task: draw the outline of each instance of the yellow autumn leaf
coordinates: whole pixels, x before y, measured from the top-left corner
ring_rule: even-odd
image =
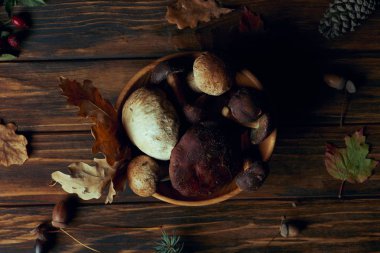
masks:
[[[59,171],[53,172],[51,176],[54,181],[60,183],[64,191],[77,194],[82,200],[99,199],[102,195],[103,191],[108,190],[108,191],[105,203],[112,203],[114,195],[117,195],[113,185],[112,179],[115,174],[116,169],[107,163],[106,159],[98,159],[94,158],[95,166],[92,166],[82,162],[79,162],[71,164],[68,167],[70,174],[66,174]]]
[[[8,123],[7,125],[0,124],[0,165],[7,166],[16,165],[20,165],[24,163],[28,158],[27,150],[26,147],[28,143],[27,139],[22,135],[17,135],[15,131],[16,131],[17,127],[12,123]]]

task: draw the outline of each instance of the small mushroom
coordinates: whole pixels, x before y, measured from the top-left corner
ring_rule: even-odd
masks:
[[[131,141],[144,153],[154,158],[161,160],[169,160],[171,152],[178,140],[179,130],[179,118],[173,106],[162,91],[158,89],[139,88],[131,94],[123,106],[122,115],[122,119],[123,125]]]
[[[53,227],[60,228],[65,228],[68,224],[74,217],[76,213],[78,205],[78,200],[77,196],[73,195],[69,195],[64,198],[58,202],[56,204],[53,209],[52,216],[52,221],[51,223]]]
[[[193,61],[190,57],[177,57],[179,58],[174,58],[164,61],[160,62],[152,71],[150,77],[150,83],[155,84],[159,84],[167,79],[168,75],[171,74],[178,74],[183,73],[187,70],[191,70]]]
[[[188,197],[206,197],[213,193],[232,179],[232,169],[233,165],[232,150],[231,146],[226,137],[219,127],[212,123],[208,122],[195,125],[188,130],[182,137],[172,152],[169,167],[169,173],[173,188],[177,190],[182,195]]]
[[[298,226],[297,225],[295,221],[293,221],[287,220],[285,216],[283,216],[281,221],[280,228],[280,235],[285,238],[290,237],[297,237],[300,233],[301,228]]]
[[[189,85],[194,91],[198,92],[202,92],[213,96],[217,96],[221,95],[230,89],[232,84],[225,63],[219,58],[211,53],[205,52],[195,59],[193,66],[193,72],[189,74],[187,78]]]
[[[262,142],[265,138],[269,136],[269,135],[273,130],[273,121],[271,116],[267,113],[264,113],[256,122],[256,127],[252,128],[251,131],[250,135],[251,143],[255,145],[256,145]]]
[[[262,113],[261,107],[260,109],[259,105],[260,99],[254,97],[252,92],[245,88],[241,88],[235,92],[231,97],[229,101],[227,106],[224,107],[222,111],[222,115],[228,118],[232,119],[236,121],[240,124],[247,127],[254,128],[258,127],[256,121]]]
[[[159,166],[155,160],[148,156],[144,155],[141,155],[136,157],[129,163],[127,172],[128,182],[131,189],[134,193],[140,196],[144,197],[148,197],[153,195],[156,191],[157,184],[159,180],[159,176],[160,170]]]
[[[196,101],[195,101],[194,105],[188,103],[186,97],[185,98],[185,93],[182,88],[183,83],[181,81],[178,75],[173,73],[172,73],[167,76],[167,82],[173,91],[176,97],[179,104],[182,108],[182,111],[184,115],[187,120],[188,121],[193,124],[198,123],[203,120],[206,116],[204,111],[201,106],[205,100],[203,96],[202,96]]]
[[[236,178],[236,184],[241,190],[250,192],[258,190],[265,180],[267,173],[263,166],[261,162],[254,162],[250,159],[246,159],[243,164],[243,171],[238,174]]]
[[[351,94],[356,93],[356,87],[354,83],[350,80],[349,79],[346,83],[346,88],[347,92]]]

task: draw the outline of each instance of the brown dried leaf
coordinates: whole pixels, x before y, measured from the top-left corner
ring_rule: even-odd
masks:
[[[26,147],[28,142],[26,138],[22,135],[17,135],[15,132],[17,128],[13,123],[9,123],[5,125],[0,124],[0,165],[7,166],[16,165],[20,165],[24,163],[28,158],[27,150]]]
[[[90,118],[95,124],[92,128],[92,133],[95,139],[92,149],[93,154],[100,152],[104,154],[109,164],[112,165],[122,158],[122,147],[118,137],[118,124],[117,113],[111,103],[103,98],[102,97],[98,89],[93,86],[91,81],[86,80],[81,84],[74,80],[70,80],[60,76],[60,86],[62,90],[62,94],[67,97],[68,103],[79,107],[80,109],[78,114],[81,116]]]
[[[63,190],[69,193],[76,193],[80,198],[84,200],[95,199],[99,199],[101,196],[103,191],[108,187],[108,191],[105,203],[112,203],[113,198],[116,194],[113,184],[112,179],[115,174],[116,169],[107,163],[106,159],[98,159],[94,158],[95,166],[91,166],[85,163],[81,162],[73,163],[68,166],[70,173],[69,175],[58,171],[53,172],[51,176],[54,181],[62,185]]]
[[[182,29],[187,27],[194,28],[198,25],[198,22],[209,22],[213,18],[219,18],[221,15],[226,14],[232,11],[232,9],[224,8],[219,7],[215,0],[179,0],[167,7],[166,19],[169,23],[177,25],[178,29]]]

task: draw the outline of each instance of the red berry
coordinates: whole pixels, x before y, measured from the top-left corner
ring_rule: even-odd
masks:
[[[16,35],[14,34],[13,34],[9,36],[7,40],[9,45],[13,48],[15,49],[19,49],[20,47],[20,45],[19,40],[18,40]]]
[[[28,25],[22,17],[18,16],[12,16],[11,21],[11,22],[16,28],[21,29],[28,29],[29,27]]]

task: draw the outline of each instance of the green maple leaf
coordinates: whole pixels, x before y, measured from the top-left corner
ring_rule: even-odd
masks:
[[[373,173],[373,171],[379,162],[372,159],[367,158],[369,151],[369,145],[365,143],[366,138],[363,134],[363,128],[362,130],[357,131],[351,136],[346,136],[344,140],[345,140],[346,148],[338,148],[330,144],[326,144],[325,161],[326,169],[331,176],[344,182],[347,181],[351,183],[362,183],[368,179]]]
[[[13,60],[17,58],[17,56],[10,54],[1,54],[0,57],[0,61],[8,61]]]

